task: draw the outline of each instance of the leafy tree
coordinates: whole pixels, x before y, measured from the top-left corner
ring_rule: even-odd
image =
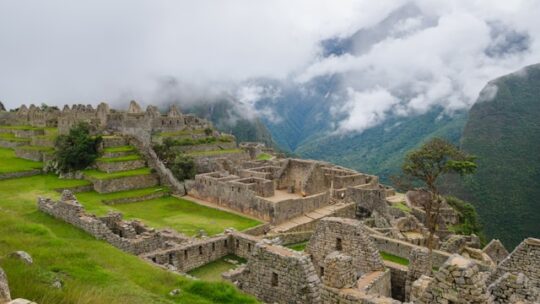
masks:
[[[80,123],[69,130],[69,134],[58,136],[55,142],[55,159],[57,163],[57,168],[62,172],[69,172],[84,169],[93,164],[99,155],[98,150],[98,146],[102,139],[100,136],[91,136],[89,125],[85,123]]]
[[[205,135],[208,136],[212,135],[213,134],[213,130],[210,128],[205,128],[204,131]]]
[[[437,182],[443,176],[450,173],[456,173],[462,176],[474,173],[477,167],[474,156],[469,155],[462,151],[457,147],[445,140],[440,138],[433,138],[418,149],[410,152],[405,158],[402,168],[403,173],[408,177],[424,184],[431,195],[431,198],[424,207],[426,212],[426,226],[429,230],[428,247],[431,251],[433,247],[433,237],[437,230],[437,221],[439,217],[442,198],[439,191]]]
[[[473,205],[467,202],[452,196],[445,196],[446,202],[455,210],[459,213],[459,220],[460,224],[455,226],[454,230],[456,233],[468,235],[473,234],[473,233],[480,237],[481,241],[485,244],[485,237],[483,231],[482,225],[480,223],[477,212]]]
[[[196,172],[195,169],[195,164],[193,158],[190,157],[181,152],[174,150],[174,146],[177,146],[177,141],[168,138],[163,141],[163,144],[154,145],[154,149],[159,158],[162,160],[166,167],[170,169],[175,178],[181,181],[194,178]]]

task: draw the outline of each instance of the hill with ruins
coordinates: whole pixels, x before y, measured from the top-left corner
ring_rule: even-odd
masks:
[[[426,226],[428,193],[420,189],[400,193],[380,181],[379,177],[323,161],[289,158],[258,142],[238,142],[234,136],[219,131],[207,120],[182,112],[173,104],[165,114],[152,106],[143,109],[133,100],[126,111],[112,109],[104,102],[95,107],[82,105],[65,106],[61,109],[23,105],[15,112],[0,112],[0,190],[3,196],[0,205],[0,303],[28,303],[13,298],[25,298],[38,303],[85,302],[92,303],[311,303],[331,304],[374,303],[537,303],[540,299],[540,239],[526,238],[512,251],[496,239],[483,244],[478,236],[457,234],[455,228],[464,220],[449,202],[443,201],[441,211],[436,218],[438,228],[430,251],[427,246],[429,232]],[[81,123],[88,125],[93,136],[101,136],[100,155],[93,165],[83,170],[58,175],[50,168],[55,159],[55,139]],[[171,164],[159,150],[165,144],[169,153],[192,160],[195,169],[194,176],[180,179]]]

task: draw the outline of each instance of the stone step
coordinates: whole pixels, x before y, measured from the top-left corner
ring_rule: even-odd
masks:
[[[159,183],[159,179],[157,175],[153,173],[147,167],[133,170],[108,173],[96,170],[88,170],[84,171],[84,177],[93,183],[95,191],[99,193],[108,193],[147,188],[157,186]]]
[[[126,146],[127,144],[127,142],[125,138],[120,136],[113,135],[109,135],[107,136],[103,136],[102,138],[103,148],[110,148],[115,147]]]

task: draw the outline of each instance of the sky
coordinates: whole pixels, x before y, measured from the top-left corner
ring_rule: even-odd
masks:
[[[389,115],[408,115],[425,112],[434,106],[442,106],[449,112],[470,107],[489,80],[517,70],[523,66],[540,62],[540,2],[536,0],[388,0],[382,1],[360,0],[243,0],[151,1],[129,0],[61,1],[1,0],[0,5],[0,99],[8,109],[31,103],[60,105],[73,103],[94,104],[105,101],[120,105],[134,98],[144,104],[159,104],[170,98],[167,86],[174,86],[181,99],[186,102],[227,92],[250,103],[252,116],[259,92],[269,92],[268,88],[252,88],[247,85],[251,79],[267,79],[302,86],[320,77],[341,75],[341,83],[332,112],[337,120],[336,129],[343,132],[362,131],[383,121]],[[353,41],[347,52],[328,55],[321,43],[330,39]],[[277,115],[266,109],[259,115],[273,115]]]

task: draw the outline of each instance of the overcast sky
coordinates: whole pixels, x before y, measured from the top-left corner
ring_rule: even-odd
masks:
[[[317,77],[339,73],[344,75],[342,100],[336,113],[346,112],[345,119],[337,124],[340,130],[362,130],[379,122],[391,112],[405,115],[425,111],[438,103],[450,111],[469,107],[488,80],[530,64],[540,62],[540,1],[534,0],[417,0],[413,1],[397,0],[376,1],[368,0],[246,0],[140,1],[134,0],[54,1],[1,0],[0,5],[0,99],[9,109],[23,104],[46,102],[50,104],[114,102],[136,99],[145,104],[160,103],[160,89],[164,79],[175,79],[187,92],[214,92],[241,87],[246,80],[263,77],[302,85]],[[326,57],[322,55],[321,41],[331,38],[346,38],[363,29],[375,29],[384,36],[365,43],[361,35],[352,53]],[[396,23],[388,24],[382,21],[406,5],[413,6],[419,11],[415,14],[401,16]]]

